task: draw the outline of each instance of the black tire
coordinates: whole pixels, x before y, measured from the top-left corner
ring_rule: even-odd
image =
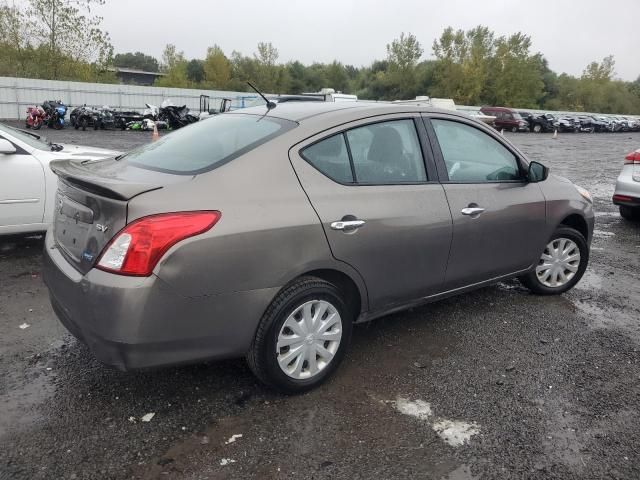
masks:
[[[41,121],[39,122],[37,122],[33,123],[32,128],[34,130],[40,130],[43,124],[43,122]]]
[[[88,120],[86,117],[81,119],[81,125],[82,131],[86,131],[86,130],[88,126]]]
[[[511,128],[511,132],[513,133],[517,133],[518,131],[518,127],[515,127],[515,126]]]
[[[626,220],[632,221],[636,221],[640,220],[640,207],[636,207],[636,208],[624,205],[619,206],[620,215]]]
[[[547,244],[552,242],[557,239],[565,238],[574,242],[578,247],[580,254],[580,262],[574,276],[566,283],[557,287],[551,287],[543,284],[538,277],[535,268],[519,278],[522,284],[534,293],[541,295],[556,295],[564,293],[574,287],[581,279],[587,267],[589,258],[589,248],[583,235],[578,231],[572,228],[561,226],[554,233],[549,240]]]
[[[542,125],[538,124],[535,124],[533,127],[533,132],[536,133],[541,133],[542,131]]]
[[[344,356],[350,341],[352,330],[352,322],[354,315],[345,303],[341,293],[335,285],[321,279],[309,276],[300,278],[283,288],[274,299],[264,314],[259,324],[253,341],[247,357],[247,363],[255,375],[264,383],[282,392],[292,394],[299,393],[313,389],[322,383],[336,370]],[[339,346],[330,362],[313,377],[306,379],[296,379],[289,376],[280,368],[277,359],[278,354],[276,350],[279,334],[288,316],[303,304],[312,300],[324,300],[330,303],[338,312],[341,318],[342,328],[342,335]]]

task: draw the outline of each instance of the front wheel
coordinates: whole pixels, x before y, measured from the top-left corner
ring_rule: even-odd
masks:
[[[332,284],[316,277],[303,277],[281,290],[275,298],[261,320],[247,358],[248,365],[257,377],[266,384],[286,393],[300,393],[314,388],[327,379],[338,366],[344,356],[350,340],[352,328],[352,314],[343,299],[340,291]]]
[[[589,248],[583,235],[575,229],[567,227],[559,227],[552,236],[541,255],[535,268],[520,278],[521,282],[534,293],[542,295],[552,295],[564,293],[574,287],[582,277],[587,267],[589,256]]]
[[[511,128],[511,132],[513,133],[517,133],[518,131],[518,127],[515,127],[515,126]]]
[[[533,132],[536,133],[541,133],[542,129],[542,126],[539,124],[535,124],[533,128]]]

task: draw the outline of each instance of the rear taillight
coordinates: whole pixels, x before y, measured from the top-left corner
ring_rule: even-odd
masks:
[[[627,155],[624,162],[626,164],[640,164],[640,150],[636,150],[635,152],[632,152]]]
[[[123,229],[110,241],[101,254],[96,267],[105,271],[123,275],[138,276],[149,276],[162,256],[175,244],[190,237],[204,233],[210,229],[217,223],[221,216],[220,211],[199,211],[195,212],[180,212],[154,215],[141,218],[132,222]]]

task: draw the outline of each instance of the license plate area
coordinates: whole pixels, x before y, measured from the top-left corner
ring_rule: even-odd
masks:
[[[90,233],[90,229],[94,221],[94,212],[89,208],[59,193],[56,200],[57,204],[57,209],[54,222],[54,233],[57,244],[76,262],[80,262],[82,253],[85,250]]]

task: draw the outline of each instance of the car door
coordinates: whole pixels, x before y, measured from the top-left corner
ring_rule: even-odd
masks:
[[[545,235],[546,213],[545,199],[538,184],[527,182],[525,164],[518,153],[493,132],[473,121],[445,115],[432,115],[426,121],[432,143],[440,177],[451,209],[453,220],[453,237],[445,281],[445,289],[451,290],[527,269],[537,260],[546,241]]]
[[[8,140],[15,148],[15,152],[7,153],[0,153],[0,226],[11,226],[42,223],[45,204],[45,181],[43,168],[39,161],[19,145],[11,140],[0,135],[0,139]]]
[[[366,281],[371,311],[385,309],[438,292],[442,288],[452,234],[451,216],[443,189],[437,180],[432,156],[426,143],[425,130],[418,114],[390,115],[351,123],[310,138],[290,150],[290,159],[301,183],[322,224],[334,258],[353,266]]]

